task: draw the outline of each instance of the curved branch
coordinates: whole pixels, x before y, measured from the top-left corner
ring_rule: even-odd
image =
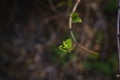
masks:
[[[80,0],[77,0],[77,1],[74,6],[71,13],[70,12],[69,20],[69,24],[70,34],[75,44],[76,43],[78,46],[79,47],[84,50],[90,53],[96,54],[97,56],[97,53],[93,51],[88,49],[85,47],[84,47],[78,43],[74,34],[72,30],[72,17],[71,17],[73,13],[75,13],[76,10],[80,2]]]

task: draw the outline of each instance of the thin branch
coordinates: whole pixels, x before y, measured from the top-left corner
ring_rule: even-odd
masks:
[[[70,12],[69,21],[69,27],[71,36],[74,42],[76,42],[76,39],[73,33],[72,28],[72,17],[71,17],[73,13],[75,13],[76,10],[80,2],[80,0],[77,0],[77,1],[74,6],[71,13]]]
[[[98,55],[98,53],[88,49],[84,47],[78,43],[76,44],[82,49],[88,52],[93,54]]]
[[[80,2],[80,0],[77,0],[77,1],[74,6],[72,12],[73,14],[75,12]]]
[[[74,14],[80,2],[80,0],[77,0],[77,1],[74,6],[72,12],[70,13],[69,22],[69,28],[71,31],[72,27],[72,19],[71,14],[72,16],[73,12]]]
[[[84,47],[78,43],[74,34],[72,30],[72,17],[71,17],[73,13],[75,13],[76,10],[80,2],[80,0],[77,0],[77,1],[74,6],[71,13],[70,12],[69,20],[69,24],[70,34],[74,42],[82,49],[90,53],[96,54],[97,56],[97,53],[93,51],[88,49],[85,47]]]
[[[74,34],[72,30],[70,30],[70,34],[74,42],[78,42],[77,41]]]

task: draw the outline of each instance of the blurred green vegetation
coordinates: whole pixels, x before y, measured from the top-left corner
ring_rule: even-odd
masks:
[[[58,47],[53,47],[52,49],[53,53],[52,54],[51,61],[56,63],[61,66],[64,66],[66,64],[72,59],[76,57],[75,54],[71,53],[73,52],[67,53],[65,53],[59,50]]]
[[[95,72],[105,74],[107,75],[111,75],[114,74],[117,70],[117,55],[114,54],[114,55],[105,59],[102,58],[102,57],[95,55],[90,55],[87,60],[83,62],[85,69],[88,69],[86,70],[94,72],[97,73]]]

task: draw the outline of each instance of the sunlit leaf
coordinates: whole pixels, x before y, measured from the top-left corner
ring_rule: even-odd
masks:
[[[72,19],[72,23],[81,23],[82,21],[80,17],[79,19],[79,14],[78,13],[74,13],[71,15]]]
[[[70,52],[72,48],[73,45],[72,40],[73,39],[68,39],[64,41],[63,41],[61,45],[59,47],[60,50],[64,52]]]

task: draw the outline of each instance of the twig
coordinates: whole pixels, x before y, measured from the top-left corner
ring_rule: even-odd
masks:
[[[76,44],[82,49],[88,52],[93,54],[98,55],[98,53],[88,49],[84,47],[78,43]]]
[[[74,6],[69,18],[69,28],[71,31],[72,27],[72,19],[71,15],[75,12],[80,2],[80,0],[77,0],[77,1]]]
[[[73,13],[75,13],[76,10],[80,2],[80,0],[77,0],[77,1],[74,6],[71,13],[70,12],[69,21],[69,27],[71,36],[74,42],[76,42],[76,39],[73,33],[72,28],[72,17],[71,17]]]
[[[72,12],[73,14],[76,10],[80,2],[80,0],[77,0],[77,1],[73,8]]]
[[[84,47],[78,43],[74,34],[72,30],[72,17],[71,17],[73,13],[75,13],[76,10],[80,2],[80,0],[77,0],[77,1],[74,6],[71,13],[70,12],[69,20],[69,24],[70,34],[74,42],[82,49],[86,51],[97,55],[97,53],[93,51],[88,49],[85,47]]]

